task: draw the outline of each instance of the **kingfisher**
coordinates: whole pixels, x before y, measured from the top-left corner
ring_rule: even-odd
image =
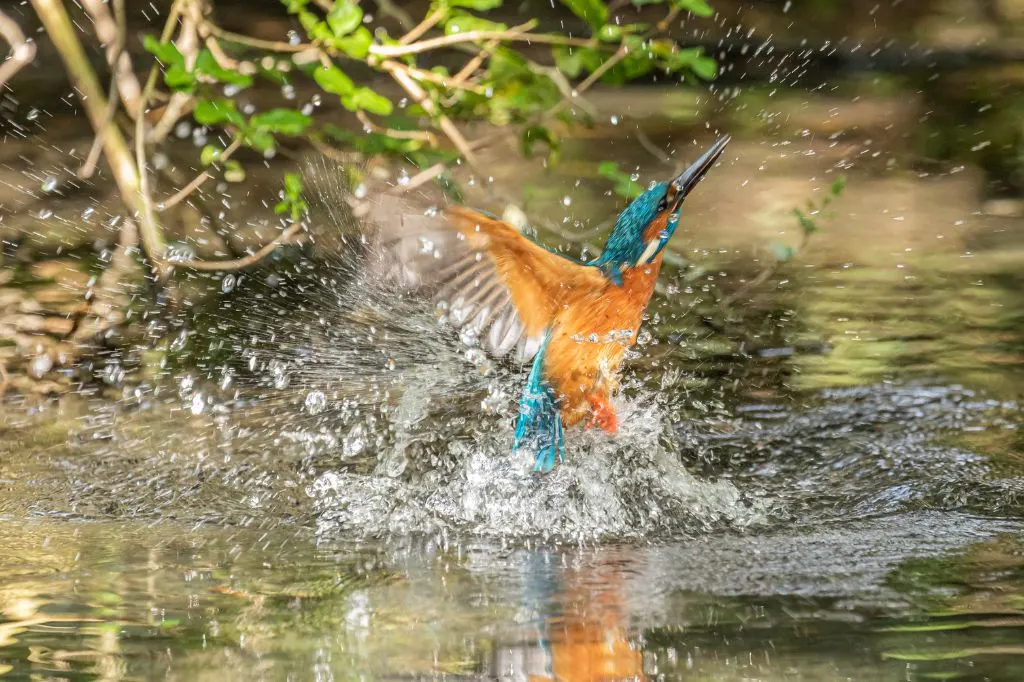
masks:
[[[460,205],[411,210],[393,196],[370,203],[362,215],[379,227],[375,261],[381,273],[433,297],[439,314],[470,344],[478,345],[496,359],[512,355],[517,363],[532,363],[520,400],[512,450],[528,450],[535,454],[534,472],[549,472],[565,458],[564,430],[582,422],[614,435],[619,423],[612,400],[619,386],[621,367],[627,349],[633,346],[658,278],[665,248],[677,228],[684,200],[719,159],[731,137],[723,135],[675,179],[655,184],[630,202],[619,215],[599,257],[583,262],[545,247],[494,215]]]

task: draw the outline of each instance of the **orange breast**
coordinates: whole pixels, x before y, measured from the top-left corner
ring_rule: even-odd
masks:
[[[621,364],[627,348],[635,344],[642,317],[652,295],[661,265],[660,255],[651,265],[625,270],[621,287],[609,282],[602,290],[567,290],[555,317],[553,333],[545,358],[545,375],[560,395],[564,426],[576,424],[587,415],[589,407],[587,399],[592,395],[606,397],[617,389]]]

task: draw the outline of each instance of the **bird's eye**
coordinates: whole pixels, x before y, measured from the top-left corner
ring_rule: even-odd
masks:
[[[667,209],[667,199],[663,197],[660,201],[656,208],[656,213],[661,213]]]

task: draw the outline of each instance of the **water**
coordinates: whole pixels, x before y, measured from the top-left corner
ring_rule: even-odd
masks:
[[[160,331],[165,369],[129,352],[94,368],[106,391],[32,405],[7,403],[0,424],[0,673],[11,679],[303,680],[425,678],[487,679],[852,680],[1021,679],[1024,594],[1021,497],[1022,237],[1019,220],[981,213],[977,178],[967,171],[936,177],[845,168],[850,187],[833,220],[807,251],[725,312],[714,309],[712,290],[737,291],[765,265],[756,244],[794,239],[788,211],[814,190],[806,178],[835,166],[829,142],[808,142],[811,156],[739,139],[732,159],[693,197],[683,239],[692,268],[669,268],[618,404],[622,426],[619,436],[571,432],[565,464],[549,477],[530,476],[530,460],[509,454],[517,391],[526,370],[490,362],[438,327],[433,311],[360,273],[357,258],[318,263],[295,258],[227,280],[210,278],[211,304],[172,319]],[[572,168],[535,190],[585,228],[611,202],[584,183],[563,207]],[[641,160],[620,149],[625,169]]]

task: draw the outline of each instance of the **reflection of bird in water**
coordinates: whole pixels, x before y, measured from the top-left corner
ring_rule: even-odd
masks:
[[[494,654],[492,672],[502,678],[537,681],[556,680],[563,682],[606,682],[644,679],[642,653],[629,642],[621,576],[615,568],[607,566],[576,571],[554,572],[552,567],[543,565],[542,555],[535,555],[527,576],[527,608],[537,613],[538,643],[497,647]]]
[[[618,419],[610,399],[618,387],[620,367],[627,348],[635,343],[642,318],[655,287],[665,247],[677,227],[684,199],[719,158],[730,138],[724,137],[715,142],[698,160],[672,181],[656,185],[631,202],[618,218],[600,257],[585,264],[545,249],[505,222],[466,207],[454,206],[439,210],[416,210],[392,196],[369,201],[369,220],[378,226],[378,264],[386,273],[407,285],[432,292],[447,320],[462,331],[462,336],[498,357],[514,353],[519,362],[534,361],[521,401],[513,447],[528,446],[536,451],[535,471],[550,471],[564,454],[563,428],[587,420],[587,424],[615,432]]]

